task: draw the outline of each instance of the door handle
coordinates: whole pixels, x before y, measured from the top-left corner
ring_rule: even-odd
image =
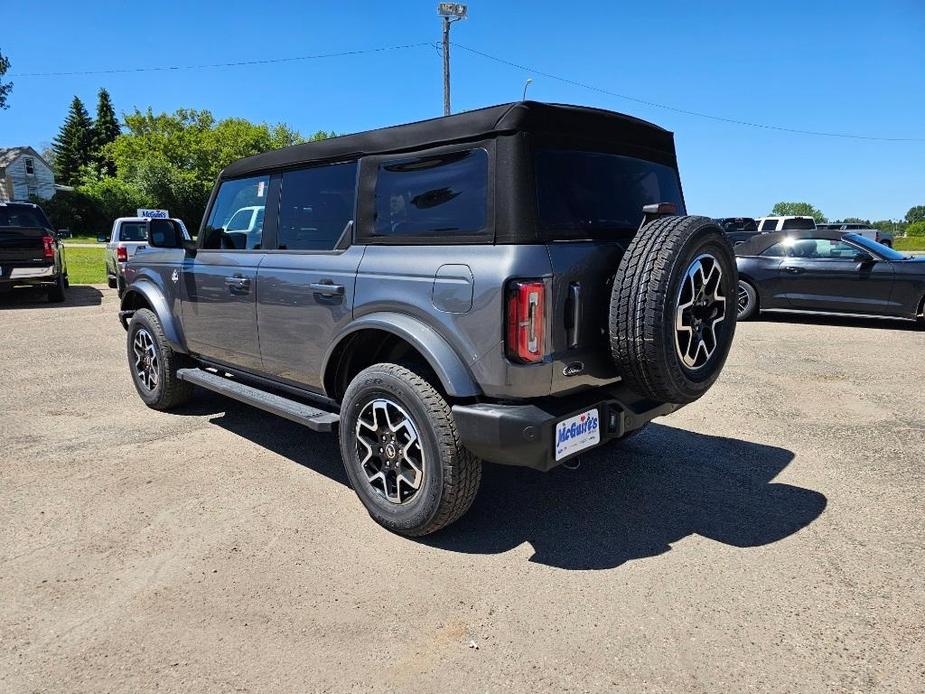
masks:
[[[249,291],[250,287],[250,279],[248,278],[237,276],[230,277],[226,277],[224,281],[226,286],[232,291],[239,290],[243,292]]]
[[[316,294],[320,294],[324,296],[343,296],[345,292],[345,289],[343,285],[338,285],[331,282],[320,282],[316,283],[310,283],[309,288]]]
[[[792,266],[788,266],[784,268],[784,270],[792,274],[798,274],[802,272],[802,269],[797,267]]]

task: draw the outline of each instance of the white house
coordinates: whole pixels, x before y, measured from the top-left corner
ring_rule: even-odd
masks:
[[[54,195],[56,189],[53,171],[46,161],[30,146],[23,147],[0,148],[0,202],[11,201],[27,201],[32,195],[47,200]]]

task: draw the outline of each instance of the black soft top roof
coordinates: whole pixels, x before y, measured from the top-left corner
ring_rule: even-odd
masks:
[[[759,255],[772,246],[788,238],[797,240],[810,238],[815,239],[841,240],[848,232],[837,230],[815,229],[813,230],[786,230],[775,232],[761,233],[735,247],[735,254],[741,256],[748,256]]]
[[[630,144],[674,155],[673,133],[647,122],[624,114],[588,107],[524,101],[498,105],[448,116],[296,145],[260,154],[233,162],[221,173],[221,178],[233,178],[273,169],[313,162],[340,160],[374,154],[397,152],[466,141],[474,141],[503,134],[526,132]]]

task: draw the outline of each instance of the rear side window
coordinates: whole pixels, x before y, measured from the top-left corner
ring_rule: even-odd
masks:
[[[354,217],[357,163],[352,162],[285,172],[282,176],[282,182],[278,228],[278,248],[290,250],[333,250]]]
[[[256,250],[262,248],[263,220],[269,186],[269,176],[265,175],[242,179],[231,180],[223,182],[214,201],[202,242],[202,248],[236,250]]]
[[[635,235],[643,218],[643,206],[663,202],[674,203],[679,214],[686,214],[677,171],[669,166],[627,156],[596,152],[557,150],[539,150],[536,155],[537,202],[541,225],[557,238],[603,238]]]
[[[762,221],[760,231],[775,231],[778,220],[776,219],[769,219]]]
[[[118,240],[128,242],[142,242],[147,240],[147,234],[145,222],[123,222],[120,227],[119,236]]]
[[[41,211],[35,208],[28,207],[6,206],[0,206],[0,227],[21,227],[44,228],[51,228]]]
[[[488,156],[486,150],[479,148],[437,155],[400,159],[384,162],[379,167],[375,189],[375,215],[373,237],[466,236],[485,232],[487,228],[488,188]]]

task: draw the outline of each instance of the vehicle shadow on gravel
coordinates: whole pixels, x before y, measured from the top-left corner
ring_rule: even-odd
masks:
[[[418,541],[435,548],[466,553],[489,554],[506,552],[526,542],[535,549],[531,561],[561,568],[581,570],[613,568],[631,560],[654,556],[671,550],[671,544],[693,533],[736,547],[761,546],[781,540],[813,522],[825,509],[828,500],[820,492],[771,481],[794,459],[792,451],[736,439],[710,436],[654,423],[634,439],[584,455],[578,471],[560,467],[543,474],[529,469],[485,464],[479,493],[470,511],[452,526]],[[340,459],[337,436],[309,431],[300,425],[200,390],[192,402],[174,413],[198,416],[215,414],[210,422],[344,485],[349,484]],[[364,513],[357,500],[357,513]]]
[[[103,294],[101,290],[95,287],[86,285],[72,285],[66,291],[64,302],[56,303],[48,302],[46,289],[31,287],[17,287],[4,293],[0,293],[0,310],[27,309],[45,308],[49,309],[101,305],[103,298]]]
[[[776,542],[809,525],[824,511],[828,500],[819,492],[772,481],[795,457],[789,450],[734,439],[703,435],[655,423],[633,440],[584,455],[578,471],[559,467],[546,474],[520,468],[486,465],[478,497],[467,515],[448,529],[422,540],[430,546],[464,553],[501,553],[527,542],[535,549],[530,561],[561,568],[580,570],[616,568],[625,562],[668,552],[672,544],[694,533],[734,547],[754,547]]]

